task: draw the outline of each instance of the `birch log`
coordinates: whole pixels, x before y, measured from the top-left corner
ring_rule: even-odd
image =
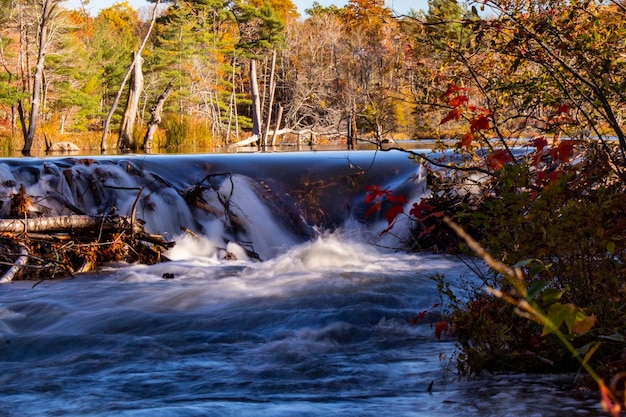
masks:
[[[0,278],[0,283],[6,283],[11,282],[16,275],[27,263],[28,259],[28,250],[25,245],[19,243],[20,251],[19,256],[12,267]]]

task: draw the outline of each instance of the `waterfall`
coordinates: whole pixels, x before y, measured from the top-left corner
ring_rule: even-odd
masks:
[[[9,159],[0,161],[0,208],[3,218],[9,215],[10,198],[23,185],[32,200],[29,216],[54,216],[74,214],[78,211],[93,215],[114,213],[129,216],[136,206],[136,216],[143,221],[148,232],[162,235],[171,240],[179,240],[188,232],[201,236],[214,248],[215,255],[238,252],[240,257],[245,254],[256,254],[261,260],[269,259],[297,244],[317,236],[320,232],[357,224],[369,223],[373,234],[384,225],[365,218],[364,190],[367,185],[377,185],[406,196],[410,204],[427,192],[423,169],[400,153],[350,152],[301,153],[299,154],[148,156],[130,156],[86,158]]]

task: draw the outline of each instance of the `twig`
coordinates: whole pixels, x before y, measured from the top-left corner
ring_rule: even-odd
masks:
[[[136,211],[140,196],[141,196],[142,192],[145,187],[141,187],[141,188],[138,192],[134,202],[132,206],[130,218],[130,220],[131,240],[134,239],[134,226],[136,215]]]

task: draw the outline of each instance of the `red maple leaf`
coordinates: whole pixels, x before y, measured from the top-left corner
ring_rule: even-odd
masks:
[[[454,120],[458,121],[460,118],[462,113],[461,109],[457,108],[455,108],[449,112],[448,115],[441,120],[440,125],[452,120]]]
[[[411,209],[409,214],[419,220],[424,220],[431,211],[436,207],[426,203],[427,202],[423,199],[418,203],[414,203]]]
[[[577,142],[578,141],[569,140],[560,142],[557,146],[552,148],[550,151],[551,157],[552,155],[553,160],[558,160],[563,163],[567,163],[571,157],[573,149]]]
[[[416,326],[417,322],[425,318],[425,317],[428,312],[428,310],[424,310],[416,315],[413,319],[412,324]]]
[[[396,218],[399,214],[404,213],[403,209],[401,205],[392,205],[387,211],[385,215],[385,217],[389,225],[392,225]]]
[[[471,132],[469,132],[464,134],[458,144],[458,148],[461,148],[470,149],[472,143],[474,139],[474,134]]]
[[[442,97],[448,97],[454,93],[460,91],[464,91],[467,89],[463,87],[456,84],[450,84],[446,91],[442,95]]]
[[[535,152],[532,159],[532,166],[537,167],[538,167],[542,159],[543,155],[543,154],[539,152]]]
[[[493,152],[486,157],[486,163],[489,168],[496,170],[501,168],[505,164],[513,161],[512,155],[509,151],[504,149],[500,149]]]
[[[470,128],[472,132],[474,132],[482,130],[489,130],[490,128],[489,114],[481,114],[481,115],[475,118],[470,121]]]
[[[569,113],[570,107],[568,104],[562,104],[557,107],[556,114],[558,114]]]
[[[532,146],[535,147],[537,152],[541,152],[547,145],[547,141],[544,136],[541,136],[534,138],[532,142]]]
[[[375,199],[383,195],[384,194],[384,190],[382,190],[379,186],[373,185],[369,185],[365,186],[365,188],[366,192],[365,201],[366,204],[372,203]]]
[[[401,195],[395,195],[390,192],[387,192],[385,196],[387,200],[391,203],[399,204],[403,204],[407,203],[407,200],[405,196]]]
[[[468,102],[468,97],[465,95],[460,95],[450,99],[449,102],[450,106],[457,108],[463,104]]]
[[[438,339],[440,339],[443,332],[448,330],[449,328],[449,323],[446,321],[440,321],[435,323],[435,334]]]

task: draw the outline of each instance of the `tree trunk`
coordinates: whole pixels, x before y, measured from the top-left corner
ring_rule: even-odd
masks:
[[[24,107],[21,99],[20,98],[17,105],[17,109],[21,127],[21,130],[24,138],[26,138],[28,130],[27,129],[26,116],[24,111]]]
[[[249,73],[251,94],[252,104],[252,117],[253,127],[252,136],[261,137],[261,122],[260,120],[261,114],[259,92],[257,76],[256,63],[256,59],[251,59],[250,64],[250,68]]]
[[[269,97],[267,113],[265,130],[263,136],[263,147],[267,146],[267,139],[272,115],[272,111],[275,89],[275,83],[274,81],[275,75],[276,51],[274,48],[272,55],[272,59],[270,69],[269,93]]]
[[[77,215],[66,215],[68,216],[45,217],[17,219],[0,219],[0,232],[6,233],[21,234],[27,233],[84,232],[89,231],[99,233],[113,231],[126,231],[140,240],[166,247],[172,247],[174,243],[165,241],[162,236],[150,234],[144,231],[142,225],[131,218],[113,215],[105,216]]]
[[[132,54],[132,59],[135,64],[134,65],[129,87],[128,98],[121,123],[117,146],[119,150],[129,149],[131,146],[133,135],[135,122],[138,111],[141,93],[143,88],[143,81],[142,64],[143,60],[140,56],[136,58],[134,51]]]
[[[353,109],[350,113],[348,120],[347,146],[349,150],[355,149],[356,144],[357,140],[357,130],[356,117],[356,113]]]
[[[275,147],[275,144],[278,132],[282,121],[283,109],[282,105],[278,104],[278,111],[276,119],[275,126],[272,137],[271,145]]]
[[[144,139],[142,148],[144,151],[148,151],[152,149],[152,143],[154,134],[158,126],[161,122],[161,117],[164,105],[164,103],[170,94],[174,85],[171,81],[164,91],[157,98],[150,111],[151,115],[151,119],[148,125],[146,134]]]
[[[37,61],[33,81],[33,85],[31,95],[31,106],[27,130],[25,125],[23,125],[23,131],[25,131],[24,141],[24,145],[21,151],[23,155],[30,155],[31,150],[35,135],[40,109],[40,97],[42,88],[44,72],[44,64],[48,43],[48,31],[51,17],[56,5],[54,0],[45,0],[42,5],[42,11],[38,34],[39,41]]]
[[[58,273],[63,276],[78,272],[86,272],[101,262],[120,259],[119,256],[128,261],[150,264],[167,260],[160,251],[154,250],[152,246],[168,249],[174,246],[175,242],[166,241],[162,236],[146,233],[141,222],[134,221],[134,210],[132,217],[74,215],[53,217],[0,219],[0,232],[7,238],[11,238],[20,250],[10,269],[0,276],[0,283],[11,282],[21,271],[31,270],[23,277],[30,280],[35,276],[49,278]],[[99,252],[94,256],[92,250],[100,247],[104,248],[113,245],[126,248],[121,253],[116,250]],[[8,250],[3,241],[1,249],[5,255],[15,251],[14,246]]]
[[[231,94],[229,102],[229,119],[226,134],[226,143],[230,144],[231,128],[234,120],[235,128],[235,139],[238,140],[239,128],[238,130],[237,109],[236,86],[235,80],[236,78],[235,72],[236,64],[236,56],[237,55],[233,54],[232,68],[231,77],[231,81],[232,87]]]
[[[108,133],[110,122],[119,102],[123,90],[135,66],[136,62],[140,57],[142,51],[145,46],[156,21],[157,13],[160,0],[156,0],[152,13],[151,21],[148,29],[144,37],[140,46],[134,56],[134,58],[126,72],[111,107],[103,126],[103,134],[101,140],[101,152],[106,152],[106,140]]]

